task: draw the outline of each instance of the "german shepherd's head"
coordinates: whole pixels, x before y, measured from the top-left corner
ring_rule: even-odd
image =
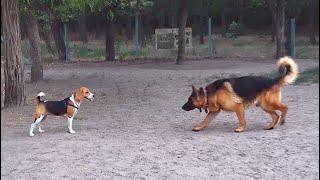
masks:
[[[192,85],[192,93],[188,99],[188,100],[182,107],[183,110],[188,111],[192,110],[196,108],[198,108],[200,111],[201,113],[201,108],[205,107],[206,99],[205,93],[203,88],[201,86],[199,89],[195,88],[196,87]]]

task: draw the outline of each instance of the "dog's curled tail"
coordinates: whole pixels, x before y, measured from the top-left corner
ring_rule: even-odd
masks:
[[[41,100],[41,97],[44,97],[46,95],[42,92],[39,92],[37,95],[38,104],[39,102],[43,102]]]
[[[284,57],[279,59],[277,63],[277,65],[280,76],[279,78],[280,78],[279,84],[282,86],[290,84],[294,82],[298,76],[299,72],[298,71],[298,66],[293,60],[291,57],[286,56]]]

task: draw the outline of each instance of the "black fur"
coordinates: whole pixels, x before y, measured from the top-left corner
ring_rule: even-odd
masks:
[[[69,98],[65,98],[64,100],[58,101],[49,101],[43,102],[48,112],[54,115],[55,115],[59,116],[67,113],[67,107],[69,100]]]
[[[208,95],[213,94],[220,88],[223,86],[224,82],[229,82],[232,86],[233,89],[236,94],[242,98],[246,102],[254,100],[261,91],[271,88],[274,85],[278,83],[281,78],[282,77],[272,78],[263,77],[255,76],[244,76],[242,77],[237,78],[221,79],[216,81],[206,87],[206,90]]]

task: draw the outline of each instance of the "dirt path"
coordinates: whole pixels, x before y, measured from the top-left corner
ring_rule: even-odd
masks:
[[[189,61],[180,66],[169,63],[149,63],[129,66],[94,63],[81,67],[82,64],[54,65],[44,71],[46,80],[38,84],[31,83],[27,84],[27,106],[1,110],[1,178],[7,179],[197,179],[319,179],[319,84],[307,85],[291,85],[283,88],[283,101],[290,107],[286,124],[269,131],[262,130],[272,119],[258,107],[247,110],[247,131],[239,134],[232,132],[238,124],[235,114],[222,113],[203,131],[195,133],[190,130],[203,119],[204,113],[200,114],[199,111],[184,112],[181,107],[191,92],[191,84],[203,86],[219,77],[235,74],[246,74],[268,72],[275,69],[274,61],[215,60],[217,61]],[[75,134],[67,134],[67,122],[65,118],[50,116],[44,123],[45,134],[36,133],[32,139],[28,134],[34,108],[36,93],[41,90],[47,94],[47,99],[61,99],[70,95],[73,90],[82,85],[89,86],[95,93],[97,97],[94,102],[84,102],[74,124]],[[299,64],[302,69],[319,64],[317,60],[300,60]],[[29,68],[25,72],[29,74]]]

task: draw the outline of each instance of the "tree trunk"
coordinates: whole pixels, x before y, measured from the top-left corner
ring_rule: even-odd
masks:
[[[272,17],[272,25],[271,29],[272,27],[271,36],[271,42],[274,42],[275,40],[276,28],[274,19]]]
[[[290,25],[291,17],[287,17],[286,19],[285,17],[285,34],[284,32],[285,36],[285,55],[286,55],[290,54],[290,49],[291,39],[290,35],[291,33],[291,29]]]
[[[100,39],[102,34],[102,29],[101,31],[102,28],[100,20],[97,16],[95,19],[95,23],[96,27],[95,26],[96,34],[95,38],[97,39]]]
[[[200,44],[204,44],[204,39],[205,27],[206,17],[204,16],[200,16]]]
[[[79,27],[80,38],[83,43],[87,43],[88,41],[87,33],[86,18],[86,10],[84,9],[82,13],[80,15],[78,19]]]
[[[225,6],[224,1],[226,0],[222,0],[221,4],[222,3],[221,21],[221,36],[224,37],[226,36],[226,23],[225,10]]]
[[[152,34],[155,32],[153,32],[150,14],[146,13],[148,14],[145,14],[144,18],[144,22],[145,26],[144,28],[145,32],[144,32],[146,40],[149,39],[147,40],[151,40],[152,38]]]
[[[132,17],[131,16],[127,16],[127,20],[126,31],[127,40],[132,40],[133,38],[132,23]]]
[[[309,34],[309,38],[310,42],[312,45],[316,45],[315,32],[315,27],[316,29],[315,25],[316,9],[316,0],[311,0],[310,4],[309,5],[309,22],[308,26],[309,32],[308,30]]]
[[[48,34],[51,34],[47,31],[48,32],[42,31],[39,32],[41,36],[45,42],[48,52],[49,53],[52,55],[54,55],[54,52],[51,45],[50,35]]]
[[[63,23],[59,20],[53,20],[51,24],[51,28],[52,32],[56,47],[58,52],[59,58],[58,60],[62,62],[65,61],[66,57],[66,49],[63,36]]]
[[[144,21],[145,20],[144,16],[145,18],[144,14],[141,13],[141,14],[140,18],[141,16],[139,23],[140,21],[140,33],[141,47],[146,47],[145,32],[145,27],[146,29]]]
[[[185,34],[185,29],[188,16],[188,10],[190,2],[189,0],[181,0],[180,7],[180,12],[179,10],[180,16],[179,28],[178,33],[178,54],[176,62],[178,64],[182,64],[184,60],[185,56],[185,47],[186,43]]]
[[[284,0],[277,0],[276,9],[276,41],[277,47],[276,54],[276,58],[280,58],[284,56],[285,56],[285,9]]]
[[[113,28],[114,30],[114,24],[113,20],[107,20],[106,27],[106,55],[105,60],[108,61],[113,61],[115,60],[115,56],[114,39],[114,33]]]
[[[30,46],[30,50],[29,51],[32,64],[31,69],[31,81],[38,81],[43,80],[43,69],[41,63],[41,56],[40,39],[38,25],[37,19],[31,14],[33,13],[29,13],[26,17],[28,22],[27,31]]]
[[[20,28],[19,9],[18,0],[1,0],[2,14],[2,23],[3,33],[5,40],[4,44],[5,50],[5,57],[4,55],[5,63],[4,71],[5,85],[5,103],[4,101],[5,106],[16,105],[25,105],[25,90],[24,71],[24,67],[22,59],[21,42]]]

